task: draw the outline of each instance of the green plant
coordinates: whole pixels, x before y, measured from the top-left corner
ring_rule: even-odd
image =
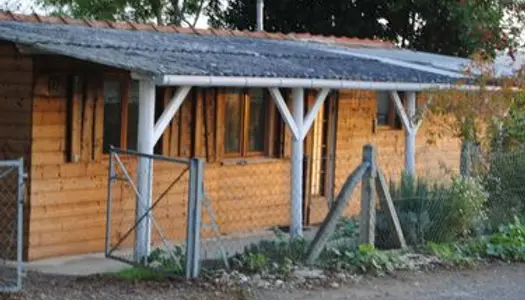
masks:
[[[165,278],[164,274],[152,269],[145,268],[131,267],[133,268],[128,268],[120,271],[115,274],[117,277],[128,280],[147,281],[159,281]]]
[[[480,181],[474,178],[456,176],[447,184],[433,184],[422,178],[415,179],[407,175],[403,175],[399,184],[391,183],[390,191],[396,208],[399,220],[408,244],[413,245],[424,245],[428,242],[452,242],[479,230],[485,217],[484,207],[487,200],[487,196]],[[393,231],[388,221],[388,213],[381,208],[377,215],[377,239],[379,246],[387,248],[392,247]]]
[[[377,274],[390,273],[397,269],[401,268],[402,264],[398,252],[394,251],[378,251],[373,245],[367,244],[362,244],[356,249],[341,249],[333,248],[326,250],[322,257],[323,258],[323,262],[322,266],[335,269],[345,269],[362,273],[373,273]]]
[[[470,250],[469,245],[465,244],[457,243],[447,243],[441,244],[437,243],[429,242],[427,248],[430,254],[434,255],[444,261],[450,262],[455,265],[464,266],[471,266],[475,264],[477,260],[476,257],[476,253]]]
[[[180,275],[184,274],[185,269],[185,264],[186,260],[184,247],[179,246],[174,246],[174,248],[170,251],[158,248],[152,251],[148,258],[148,266],[154,269],[162,270],[162,272],[169,273],[175,275]]]
[[[235,256],[231,260],[234,267],[243,271],[252,273],[262,271],[277,272],[285,274],[290,272],[294,265],[302,264],[308,250],[308,241],[302,238],[291,240],[281,232],[276,231],[276,239],[267,241],[262,241],[257,244],[253,244],[246,248],[244,252]]]
[[[504,224],[512,220],[514,216],[520,217],[525,216],[525,188],[522,186],[525,181],[525,152],[521,151],[519,152],[511,152],[504,154],[493,154],[490,163],[490,168],[484,180],[484,185],[489,194],[487,211],[490,224],[492,229],[497,229],[500,224]]]
[[[486,245],[486,249],[485,254],[490,257],[499,258],[503,260],[521,261],[525,261],[525,225],[522,225],[517,217],[514,222],[509,224],[500,226],[498,232],[490,236]]]
[[[352,239],[357,237],[359,233],[359,224],[357,220],[352,218],[341,218],[338,223],[335,231],[331,238],[333,240],[341,239],[344,238],[348,238]]]

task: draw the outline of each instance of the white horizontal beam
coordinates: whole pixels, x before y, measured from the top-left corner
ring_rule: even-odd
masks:
[[[414,83],[392,82],[376,82],[364,81],[342,80],[308,79],[280,78],[252,77],[200,76],[168,75],[164,75],[156,78],[156,84],[162,86],[189,86],[212,87],[249,87],[272,88],[318,88],[341,89],[356,89],[365,90],[388,91],[398,90],[405,91],[442,90],[452,89],[473,91],[480,90],[480,86],[472,85],[440,84],[434,83]],[[483,87],[488,91],[495,90],[499,90],[502,88],[495,86]]]
[[[183,86],[179,87],[171,100],[156,123],[154,128],[153,139],[153,144],[156,144],[173,118],[176,114],[186,97],[191,89],[191,86]]]
[[[280,113],[286,124],[287,124],[293,135],[297,140],[301,140],[302,135],[299,128],[296,123],[289,110],[283,98],[281,93],[278,88],[269,88],[269,91]]]
[[[327,88],[323,88],[319,93],[316,98],[315,102],[313,106],[308,113],[304,122],[302,130],[302,138],[304,139],[308,133],[323,104],[328,95],[330,91],[331,90]]]

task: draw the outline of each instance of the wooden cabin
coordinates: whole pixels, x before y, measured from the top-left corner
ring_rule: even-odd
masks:
[[[110,37],[119,33],[150,35],[212,37],[214,42],[223,40],[222,34],[230,34],[229,40],[265,41],[280,47],[288,47],[288,43],[308,43],[295,36],[250,34],[225,31],[192,31],[171,27],[154,27],[142,24],[101,22],[27,16],[0,13],[0,159],[24,158],[27,175],[24,229],[25,243],[24,253],[27,260],[103,251],[105,239],[109,146],[137,150],[139,126],[139,73],[123,64],[127,57],[120,59],[117,52],[100,52],[100,47],[80,43],[82,34],[67,31],[81,29],[89,33],[102,32]],[[205,159],[205,188],[217,216],[221,233],[245,232],[290,225],[290,206],[293,135],[267,88],[262,87],[193,86],[153,149],[155,154],[173,157],[200,157]],[[361,150],[364,144],[371,142],[377,145],[380,165],[389,176],[399,176],[403,169],[405,156],[405,132],[387,92],[368,89],[341,89],[331,88],[303,142],[302,217],[304,225],[318,225],[326,215],[328,204],[349,174],[361,162]],[[459,163],[459,144],[457,139],[445,137],[432,144],[427,143],[428,123],[423,125],[417,136],[415,154],[418,170],[442,173],[442,165],[457,170]],[[174,190],[159,209],[162,213],[158,220],[173,237],[182,237],[185,233],[187,188],[183,184]],[[153,179],[153,194],[159,193],[182,167],[166,163],[155,163]],[[154,89],[155,118],[159,118],[177,90],[177,85],[159,84]],[[341,38],[336,41],[340,47],[394,49],[392,45],[383,42]],[[134,216],[135,200],[132,193],[123,191],[114,195],[120,213]],[[402,74],[415,70],[410,76],[418,78],[420,72],[433,83],[445,80],[443,74],[405,66]],[[321,88],[304,88],[303,104],[306,112],[314,107]],[[290,106],[292,91],[285,86],[280,88],[285,102]],[[353,216],[359,212],[359,201],[352,201],[346,213]],[[241,65],[248,63],[230,53],[223,57]],[[112,228],[115,237],[119,237],[127,227],[116,224]],[[140,53],[126,53],[136,57],[137,70],[149,59],[140,60]],[[219,63],[203,66],[210,69],[221,67]],[[73,46],[85,48],[85,53],[74,51]],[[53,39],[57,39],[55,47],[51,47]],[[187,66],[189,59],[180,63]],[[286,70],[295,69],[291,64]]]

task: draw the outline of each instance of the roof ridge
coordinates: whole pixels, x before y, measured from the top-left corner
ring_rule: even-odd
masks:
[[[0,21],[14,21],[34,23],[43,23],[84,26],[92,28],[103,28],[121,30],[146,31],[153,31],[175,33],[182,33],[198,35],[232,36],[258,38],[281,40],[305,40],[307,41],[331,43],[348,46],[358,46],[380,48],[393,48],[396,46],[391,42],[384,41],[377,39],[372,39],[348,37],[341,36],[315,35],[308,33],[289,33],[287,34],[279,32],[258,32],[211,28],[207,29],[199,29],[169,25],[157,25],[150,23],[140,23],[128,21],[103,21],[84,18],[82,19],[77,19],[64,16],[43,16],[35,13],[31,14],[21,14],[0,10]]]

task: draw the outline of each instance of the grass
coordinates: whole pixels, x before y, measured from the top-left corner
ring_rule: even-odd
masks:
[[[114,274],[118,278],[127,280],[148,281],[160,281],[165,279],[165,275],[161,272],[152,269],[146,268],[135,267],[131,267],[120,271]]]

